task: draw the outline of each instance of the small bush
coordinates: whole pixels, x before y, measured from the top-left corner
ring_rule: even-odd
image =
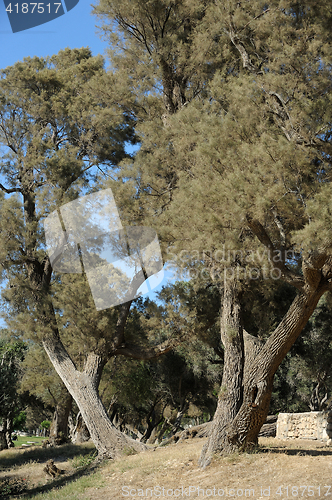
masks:
[[[87,455],[79,455],[74,457],[71,462],[72,462],[72,466],[75,468],[87,467],[88,466],[94,461],[97,456],[98,451],[94,451],[94,452]]]
[[[22,478],[6,478],[4,479],[0,479],[0,498],[5,498],[10,495],[18,495],[26,491],[28,487],[28,482],[26,479]]]
[[[137,452],[134,448],[127,446],[129,447],[124,447],[123,450],[123,454],[126,456],[134,455],[138,453]]]

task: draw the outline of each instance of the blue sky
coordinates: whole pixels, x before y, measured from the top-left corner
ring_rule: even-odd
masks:
[[[91,14],[92,9],[90,0],[80,0],[78,4],[71,10],[64,15],[40,26],[16,33],[12,33],[10,25],[3,0],[0,0],[0,44],[1,48],[0,59],[0,68],[4,68],[17,62],[28,56],[32,57],[35,56],[44,57],[48,55],[52,55],[67,47],[72,48],[77,48],[89,46],[92,51],[93,55],[101,54],[104,55],[107,43],[101,40],[96,31],[97,18]]]

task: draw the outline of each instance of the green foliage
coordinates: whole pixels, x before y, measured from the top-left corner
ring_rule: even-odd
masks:
[[[135,418],[148,413],[152,405],[166,403],[177,409],[185,402],[203,400],[204,409],[210,405],[215,383],[220,374],[212,366],[222,358],[218,321],[224,273],[236,272],[245,307],[244,322],[251,332],[265,339],[279,322],[295,294],[271,275],[271,250],[284,260],[283,278],[307,279],[304,263],[318,252],[330,257],[331,199],[331,37],[329,26],[332,17],[330,4],[324,0],[318,7],[308,0],[299,6],[287,1],[219,2],[152,0],[100,0],[94,11],[104,22],[104,34],[110,38],[112,71],[105,72],[102,57],[92,57],[89,49],[64,50],[49,58],[28,58],[2,71],[0,81],[0,147],[5,149],[0,168],[4,184],[0,200],[1,233],[0,256],[3,277],[9,281],[2,297],[16,333],[37,340],[58,331],[76,367],[82,370],[91,351],[104,356],[103,362],[116,353],[116,359],[108,369],[112,379],[107,396]],[[172,267],[183,269],[196,278],[190,283],[182,282],[161,291],[158,303],[137,301],[128,318],[125,334],[117,335],[119,308],[97,312],[85,276],[51,274],[44,249],[43,219],[59,205],[109,185],[113,188],[123,222],[158,227],[165,257]],[[36,342],[27,361],[26,389],[33,386],[32,379],[42,373],[34,392],[38,397],[55,401],[61,399],[63,388],[39,353]],[[117,356],[133,343],[141,350],[151,341],[156,345],[170,337],[184,339],[187,344],[155,363],[120,361]],[[316,323],[302,348],[308,358],[314,349],[320,356],[309,358],[317,380],[324,369],[317,368],[322,357],[314,337],[323,329]],[[132,157],[124,151],[126,143],[140,143],[140,149]],[[330,270],[323,268],[322,280],[328,284]],[[252,220],[260,223],[260,232],[254,231]],[[34,359],[40,356],[42,366],[34,367]],[[104,168],[112,177],[100,175]],[[294,373],[300,364],[288,367]],[[280,381],[289,375],[281,372]],[[252,278],[253,268],[259,277]]]
[[[51,421],[47,420],[45,420],[41,422],[40,427],[44,429],[49,430],[51,425]]]
[[[329,141],[331,114],[329,87],[330,83],[331,37],[325,21],[309,1],[299,9],[288,2],[250,2],[250,6],[233,1],[225,3],[202,2],[119,2],[115,0],[100,0],[94,11],[103,20],[105,34],[110,37],[112,59],[117,70],[116,76],[132,86],[132,109],[139,101],[148,113],[136,127],[142,143],[134,161],[123,164],[123,177],[137,181],[139,191],[137,213],[157,226],[168,253],[166,257],[185,267],[202,267],[222,282],[224,272],[235,259],[240,265],[239,282],[246,283],[251,280],[250,269],[258,269],[259,281],[273,281],[270,264],[259,240],[248,228],[248,218],[258,219],[266,231],[275,249],[292,254],[290,267],[307,257],[328,238],[331,221],[329,205],[330,147]],[[327,19],[331,19],[331,11],[327,1],[320,5]],[[179,257],[181,252],[188,257],[186,262]],[[299,266],[295,272],[300,276]]]
[[[100,386],[101,393],[112,418],[117,417],[122,426],[129,424],[137,428],[144,434],[148,425],[154,426],[163,421],[166,413],[172,419],[181,410],[187,415],[190,407],[192,412],[195,408],[196,416],[205,413],[211,415],[215,411],[216,399],[214,393],[220,377],[220,364],[213,364],[216,356],[213,348],[219,346],[218,340],[208,337],[206,329],[212,332],[218,316],[218,309],[213,311],[211,306],[203,313],[196,315],[200,300],[204,298],[203,290],[195,295],[192,283],[182,282],[165,288],[160,292],[158,303],[154,303],[149,300],[138,301],[129,318],[129,329],[140,321],[142,330],[151,342],[159,343],[174,330],[179,330],[184,337],[191,340],[183,343],[172,351],[155,360],[143,362],[117,357],[106,366]],[[137,343],[140,333],[137,325],[134,330]],[[210,287],[205,291],[207,295],[214,296]]]
[[[97,456],[97,452],[95,451],[88,454],[82,455],[76,455],[71,461],[73,467],[76,468],[85,468],[89,466],[95,460]]]
[[[304,330],[304,334],[297,341],[278,370],[276,376],[272,398],[271,406],[273,413],[281,411],[289,411],[298,412],[312,410],[321,410],[327,408],[331,404],[332,384],[332,373],[331,369],[332,353],[330,297],[322,298]]]
[[[44,350],[41,345],[31,343],[29,350],[22,365],[24,372],[20,385],[20,393],[28,392],[29,396],[35,396],[38,400],[43,402],[44,406],[49,409],[54,408],[58,402],[64,399],[67,392],[65,387],[60,378],[54,369]],[[40,417],[43,419],[45,415],[41,414]],[[35,402],[31,400],[31,405]],[[28,330],[27,328],[26,334],[28,334]]]
[[[27,416],[25,411],[21,411],[14,417],[13,422],[13,429],[16,430],[22,430],[25,428],[26,420]]]
[[[25,343],[19,341],[15,342],[8,342],[3,339],[0,339],[0,418],[2,419],[6,418],[11,413],[13,413],[18,402],[19,397],[17,392],[19,381],[22,375],[21,364],[24,358],[27,347]]]
[[[7,479],[0,479],[0,494],[1,498],[6,498],[12,495],[20,495],[25,493],[29,485],[27,479],[23,478],[9,478]]]
[[[43,58],[28,58],[0,72],[0,146],[4,153],[0,161],[0,170],[4,183],[1,187],[0,209],[2,238],[0,248],[0,255],[2,274],[10,284],[3,293],[7,315],[28,312],[28,316],[21,319],[36,336],[40,333],[41,322],[33,318],[34,305],[39,291],[39,303],[50,298],[49,277],[41,277],[45,269],[45,246],[42,222],[45,217],[58,206],[74,199],[81,193],[85,193],[98,188],[103,169],[114,168],[126,155],[125,144],[135,140],[133,134],[133,120],[117,102],[111,90],[106,94],[101,90],[107,86],[112,90],[112,75],[105,72],[103,59],[99,56],[93,58],[88,48],[70,50],[66,49],[51,57]],[[43,294],[39,289],[43,282]]]

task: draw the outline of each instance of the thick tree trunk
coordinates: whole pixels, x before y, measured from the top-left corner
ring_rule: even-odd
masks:
[[[227,453],[234,451],[234,445],[228,438],[230,425],[236,416],[242,403],[243,392],[244,351],[243,330],[241,320],[241,311],[239,297],[239,293],[236,282],[232,279],[227,279],[224,284],[223,305],[223,310],[221,318],[221,337],[224,347],[224,367],[221,387],[218,399],[218,403],[208,441],[203,448],[199,463],[203,466],[207,465],[210,461],[211,456],[215,453],[223,451]]]
[[[78,371],[64,347],[58,335],[56,331],[49,341],[46,337],[43,342],[44,347],[54,367],[74,399],[80,411],[100,456],[113,458],[119,455],[124,451],[131,449],[137,451],[141,451],[147,448],[143,444],[135,441],[126,436],[116,429],[109,419],[105,408],[99,396],[98,388],[103,367],[103,362],[101,357],[93,353],[89,354],[83,372]]]
[[[54,413],[52,422],[51,424],[49,437],[51,442],[58,444],[61,442],[66,442],[68,438],[68,422],[71,409],[72,405],[72,398],[71,394],[67,393],[63,401],[57,403]]]
[[[227,453],[235,449],[245,449],[257,443],[259,432],[267,417],[273,385],[274,374],[287,353],[300,334],[314,310],[320,298],[327,289],[319,286],[316,290],[309,289],[306,293],[299,293],[294,300],[288,311],[276,329],[262,348],[257,350],[258,354],[254,357],[248,353],[253,361],[250,365],[246,362],[243,380],[243,399],[239,409],[234,416],[228,411],[229,418],[225,417],[224,402],[220,401],[214,418],[208,441],[202,451],[199,463],[204,467],[209,464],[214,453]],[[239,376],[239,369],[234,366],[235,375]],[[225,353],[225,363],[227,363],[227,353]]]
[[[6,449],[8,449],[14,447],[14,443],[13,443],[11,435],[12,433],[13,419],[11,415],[6,418],[3,419],[3,423],[0,427],[0,451]]]

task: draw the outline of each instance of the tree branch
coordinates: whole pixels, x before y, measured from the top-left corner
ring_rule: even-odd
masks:
[[[247,222],[248,226],[254,234],[259,240],[269,251],[268,256],[269,260],[275,268],[279,269],[281,273],[281,277],[284,281],[302,291],[303,291],[305,283],[304,279],[293,272],[286,267],[284,260],[284,256],[282,256],[281,260],[277,259],[273,260],[273,254],[280,255],[280,253],[274,246],[271,240],[266,231],[260,222],[251,218],[251,217],[247,215]]]
[[[184,341],[184,337],[180,338],[172,338],[167,340],[156,346],[148,348],[144,347],[144,346],[127,343],[115,350],[114,355],[122,355],[126,357],[135,359],[140,360],[148,360],[155,359],[168,352],[179,345]]]
[[[263,72],[256,68],[252,62],[248,53],[243,44],[235,32],[231,22],[228,34],[232,43],[238,51],[239,52],[242,59],[242,64],[244,69],[246,69],[252,73],[257,74],[263,74]]]
[[[0,189],[8,194],[10,194],[16,192],[22,193],[22,189],[20,188],[13,188],[9,189],[5,187],[0,183]]]

